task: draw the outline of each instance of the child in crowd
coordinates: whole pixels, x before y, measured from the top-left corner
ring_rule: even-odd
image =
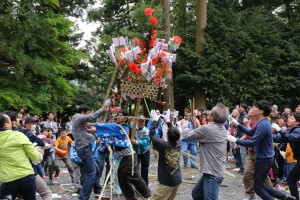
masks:
[[[288,176],[297,163],[297,159],[296,161],[293,157],[293,153],[289,143],[287,143],[286,150],[285,152],[281,151],[280,154],[286,159],[287,163],[287,176]]]
[[[58,160],[62,160],[67,168],[73,183],[73,170],[71,162],[69,158],[69,145],[71,145],[73,144],[73,140],[69,137],[66,129],[65,128],[61,128],[60,137],[59,136],[55,142],[55,161],[57,164]]]
[[[42,164],[42,166],[47,166],[47,167],[49,171],[49,177],[50,185],[54,184],[53,183],[53,176],[54,169],[56,172],[56,176],[58,175],[59,171],[58,167],[55,163],[54,156],[54,150],[53,148],[54,142],[50,136],[48,130],[49,129],[44,128],[41,130],[41,134],[37,136],[40,138],[45,142],[49,144],[51,144],[52,147],[48,149],[45,149],[44,152]]]

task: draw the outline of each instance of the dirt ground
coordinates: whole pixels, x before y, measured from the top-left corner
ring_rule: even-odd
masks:
[[[230,176],[226,175],[221,185],[219,196],[219,200],[241,200],[245,197],[244,192],[244,188],[242,180],[243,176],[237,173],[232,171],[235,163],[229,162],[227,164],[227,171],[234,175],[235,177]],[[61,167],[61,173],[57,179],[54,179],[55,183],[54,185],[49,185],[50,188],[53,194],[53,199],[78,199],[78,195],[74,194],[74,189],[69,175],[66,169],[67,168]],[[192,169],[189,165],[187,168],[183,168],[183,159],[181,159],[181,171],[182,169],[183,182],[180,186],[179,190],[175,199],[178,200],[192,200],[191,193],[192,189],[194,185],[200,177],[200,173],[198,169]],[[151,191],[157,183],[157,166],[158,160],[154,158],[151,153],[150,169],[149,174],[149,187]],[[112,199],[121,200],[125,199],[122,195],[116,196],[118,195],[114,194]],[[110,195],[110,188],[106,188],[105,193],[106,195]],[[93,193],[90,199],[96,199]],[[48,184],[50,180],[46,179],[44,180]],[[58,165],[63,166],[63,162]],[[41,199],[38,195],[36,199]]]

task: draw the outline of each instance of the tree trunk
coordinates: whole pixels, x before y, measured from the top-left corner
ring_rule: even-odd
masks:
[[[173,83],[172,78],[165,81],[168,86],[167,88],[163,90],[163,99],[165,103],[164,105],[164,109],[174,109],[174,98]],[[163,8],[163,14],[164,16],[163,21],[163,25],[162,29],[165,33],[164,37],[167,43],[169,39],[171,34],[170,33],[170,23],[169,4],[169,0],[161,0],[161,4]]]
[[[206,18],[207,14],[207,0],[197,0],[196,15],[196,45],[195,52],[204,57],[205,55],[205,51],[204,53],[205,47],[205,31],[207,20]],[[206,97],[203,90],[200,85],[194,85],[194,89],[195,105],[196,108],[201,108],[206,109]]]

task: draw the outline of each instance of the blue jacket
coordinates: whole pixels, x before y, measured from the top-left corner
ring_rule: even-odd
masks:
[[[249,146],[253,146],[254,148],[256,162],[262,162],[266,160],[273,159],[274,155],[274,151],[272,133],[271,126],[270,122],[268,118],[265,118],[260,121],[257,124],[254,128],[250,129],[248,129],[242,125],[237,126],[237,128],[241,130],[244,133],[253,137],[249,140],[243,140],[237,139],[236,144],[248,147]]]
[[[138,144],[134,145],[133,144],[133,148],[137,154],[142,154],[149,150],[150,143],[149,130],[147,127],[144,127],[140,130],[137,128],[136,127],[135,140],[137,140]]]
[[[13,127],[13,130],[22,132],[23,134],[27,136],[30,141],[30,142],[35,143],[37,143],[37,146],[43,147],[45,146],[44,141],[39,138],[33,134],[30,130],[26,129],[17,128]]]
[[[275,142],[284,142],[289,143],[293,152],[293,157],[298,161],[300,161],[300,126],[299,126],[292,128],[289,132],[279,131],[280,135],[273,134],[273,138]]]

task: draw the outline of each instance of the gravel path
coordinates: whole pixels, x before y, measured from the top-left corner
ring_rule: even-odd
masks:
[[[219,196],[219,200],[241,200],[245,197],[244,194],[244,188],[242,180],[243,176],[231,171],[234,166],[234,163],[227,163],[227,171],[235,175],[235,179],[228,175],[227,174],[221,185]],[[193,169],[189,167],[187,168],[183,168],[183,163],[181,163],[182,177],[183,175],[183,182],[180,187],[175,200],[192,200],[191,193],[193,187],[199,178],[200,174],[198,169]],[[53,194],[56,194],[61,197],[58,199],[78,199],[78,196],[74,196],[72,187],[71,180],[65,168],[61,168],[62,174],[55,180],[57,183],[53,185],[49,186]],[[158,160],[153,158],[151,154],[150,170],[149,175],[149,182],[150,182],[149,186],[151,191],[157,183],[157,164]],[[121,195],[118,197],[117,195],[113,195],[113,199],[125,200],[125,198]],[[104,192],[107,194],[111,191],[108,189]],[[90,199],[96,199],[93,194]],[[48,184],[50,180],[45,179],[46,183]],[[37,199],[41,199],[38,195]],[[63,165],[60,162],[59,165]],[[261,198],[257,198],[258,200]]]

